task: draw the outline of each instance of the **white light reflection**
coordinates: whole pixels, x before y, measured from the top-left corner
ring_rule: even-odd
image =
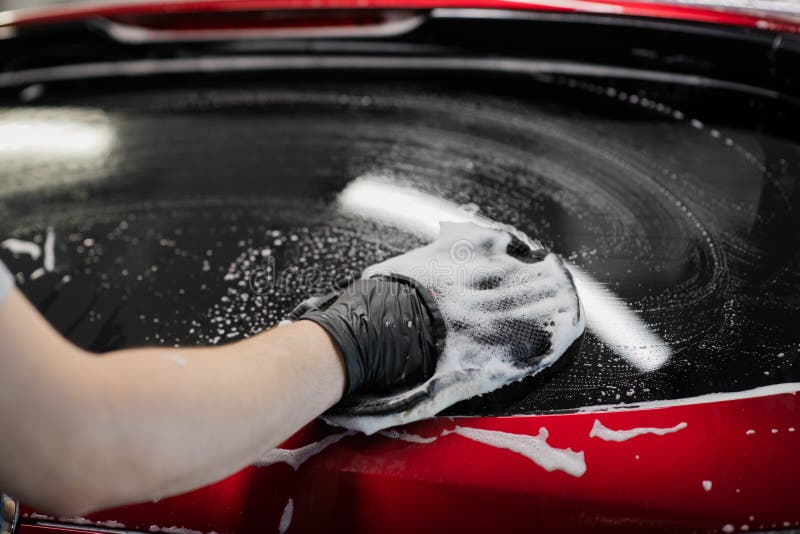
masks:
[[[379,221],[434,240],[438,235],[440,221],[465,222],[480,222],[483,218],[451,202],[418,190],[389,183],[385,178],[367,175],[357,178],[345,187],[338,197],[339,203],[345,210],[366,218]]]
[[[573,264],[565,262],[573,277],[577,291],[584,308],[587,327],[612,350],[643,372],[656,370],[665,364],[671,356],[671,350],[667,343],[651,331],[647,325],[618,297],[588,274]]]
[[[109,149],[113,138],[113,132],[105,113],[38,109],[34,112],[23,110],[10,111],[0,115],[0,156],[9,157],[21,156],[52,157],[96,157],[104,155]]]
[[[355,179],[341,192],[338,198],[340,208],[346,212],[388,224],[426,237],[432,240],[438,236],[440,221],[471,222],[485,224],[487,219],[449,201],[410,187],[393,184],[383,177],[368,175]],[[618,297],[588,274],[572,264],[566,263],[572,274],[586,314],[586,326],[612,350],[642,372],[653,371],[664,365],[671,357],[671,349]]]

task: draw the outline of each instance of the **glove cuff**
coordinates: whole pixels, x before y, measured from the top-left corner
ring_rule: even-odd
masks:
[[[444,343],[444,321],[433,297],[429,290],[412,279],[396,275],[357,280],[325,310],[317,308],[301,315],[300,319],[310,320],[325,329],[341,350],[348,376],[346,396],[361,391],[379,390],[410,385],[429,377],[433,372]]]
[[[351,328],[348,322],[337,314],[329,314],[325,311],[315,310],[304,314],[298,319],[312,321],[325,330],[338,346],[342,354],[346,369],[347,381],[345,395],[349,395],[357,391],[365,381],[366,371],[363,366],[363,358],[354,356],[360,354],[361,350],[355,333]]]

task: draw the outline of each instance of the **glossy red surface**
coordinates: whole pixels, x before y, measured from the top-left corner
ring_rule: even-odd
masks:
[[[99,513],[89,518],[96,522],[117,521],[134,530],[177,527],[202,532],[263,532],[277,528],[287,500],[294,500],[294,513],[289,532],[317,532],[334,531],[404,533],[413,531],[506,532],[688,532],[720,531],[728,525],[738,531],[800,526],[800,463],[795,459],[800,446],[800,399],[793,393],[699,404],[605,412],[496,418],[440,418],[407,426],[405,431],[430,438],[458,425],[535,436],[543,426],[549,431],[548,444],[585,453],[586,473],[579,478],[558,470],[550,472],[523,455],[451,434],[424,445],[381,436],[348,436],[305,462],[297,471],[285,463],[249,468],[223,481],[186,495]],[[669,428],[685,421],[687,428],[661,436],[645,434],[621,442],[607,441],[589,435],[595,420],[614,430],[648,427]],[[340,431],[317,421],[300,432],[283,446],[294,449]],[[20,532],[42,532],[25,527]]]
[[[239,11],[293,9],[366,9],[371,8],[396,9],[469,8],[527,10],[589,13],[658,18],[751,27],[794,33],[800,32],[800,20],[776,14],[723,10],[674,4],[663,2],[651,2],[611,0],[542,0],[538,1],[500,0],[202,0],[151,2],[92,3],[20,10],[2,13],[0,25],[16,25],[44,23],[78,19],[95,16],[118,16],[215,11]]]

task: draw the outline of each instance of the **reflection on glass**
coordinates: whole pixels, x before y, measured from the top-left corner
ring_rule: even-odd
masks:
[[[112,144],[113,132],[105,113],[75,111],[66,113],[61,110],[50,113],[41,108],[35,111],[21,110],[8,111],[0,115],[0,157],[28,157],[33,156],[45,158],[57,157],[82,158],[98,157],[106,154]]]
[[[440,221],[473,222],[486,222],[485,218],[446,200],[413,188],[394,184],[385,178],[370,175],[357,178],[345,187],[338,197],[339,205],[345,212],[374,220],[433,239],[438,235]],[[669,346],[661,339],[618,297],[587,273],[572,264],[567,264],[574,278],[586,315],[587,328],[616,353],[642,372],[657,370],[669,360],[671,353]]]
[[[483,218],[451,202],[410,187],[399,186],[388,182],[385,178],[374,176],[362,176],[349,183],[338,197],[340,206],[346,211],[369,219],[378,221],[432,239],[438,237],[440,221],[466,222],[480,222]]]
[[[572,275],[586,315],[586,323],[588,328],[611,349],[642,372],[653,371],[666,364],[671,355],[671,349],[664,341],[651,331],[645,323],[618,297],[601,283],[573,264],[566,262],[568,268]]]

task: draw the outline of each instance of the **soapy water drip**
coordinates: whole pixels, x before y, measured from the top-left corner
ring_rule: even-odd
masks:
[[[643,427],[624,430],[613,430],[604,426],[599,420],[595,419],[593,426],[588,437],[596,437],[606,441],[612,441],[619,442],[626,441],[635,437],[647,434],[662,436],[682,430],[688,426],[686,422],[681,422],[672,427],[666,428]]]
[[[579,478],[585,474],[587,468],[583,451],[576,452],[569,448],[563,449],[556,448],[547,443],[549,432],[545,427],[541,427],[536,436],[460,426],[456,425],[453,429],[445,430],[438,436],[430,437],[424,437],[402,431],[392,430],[382,431],[381,435],[394,439],[421,444],[428,444],[444,436],[455,434],[491,447],[508,450],[525,457],[545,470],[551,472],[558,470]]]
[[[41,255],[41,247],[37,244],[33,242],[12,238],[10,238],[0,242],[0,247],[7,249],[13,254],[17,255],[24,254],[29,255],[34,261],[39,259]]]
[[[386,438],[421,445],[428,445],[446,436],[456,435],[499,449],[509,450],[526,458],[548,472],[561,471],[579,478],[587,471],[583,451],[577,452],[568,448],[562,449],[554,447],[547,443],[549,435],[547,428],[541,427],[535,436],[461,426],[457,426],[451,429],[447,429],[434,436],[424,437],[401,430],[393,429],[381,431],[379,435]],[[276,449],[266,454],[255,465],[263,467],[280,462],[284,462],[292,466],[295,471],[307,460],[323,451],[331,445],[357,433],[350,431],[329,435],[321,440],[296,449]]]
[[[355,435],[356,431],[347,431],[341,433],[329,435],[318,442],[312,443],[297,449],[288,449],[276,448],[269,451],[263,455],[255,464],[262,467],[282,462],[291,466],[295,471],[299,469],[302,464],[328,447],[336,443],[349,436]]]
[[[507,449],[527,458],[549,472],[559,470],[578,478],[582,477],[585,473],[587,468],[583,452],[576,452],[570,449],[557,449],[547,443],[548,433],[547,428],[541,427],[537,436],[532,436],[458,426],[454,429],[445,433],[455,433],[467,438],[496,448]]]
[[[427,437],[423,437],[418,435],[395,429],[388,429],[377,432],[380,435],[392,439],[419,444],[428,444],[437,440],[439,436]]]
[[[279,533],[283,534],[287,531],[291,524],[293,516],[294,510],[294,501],[290,498],[284,508],[279,524]]]

